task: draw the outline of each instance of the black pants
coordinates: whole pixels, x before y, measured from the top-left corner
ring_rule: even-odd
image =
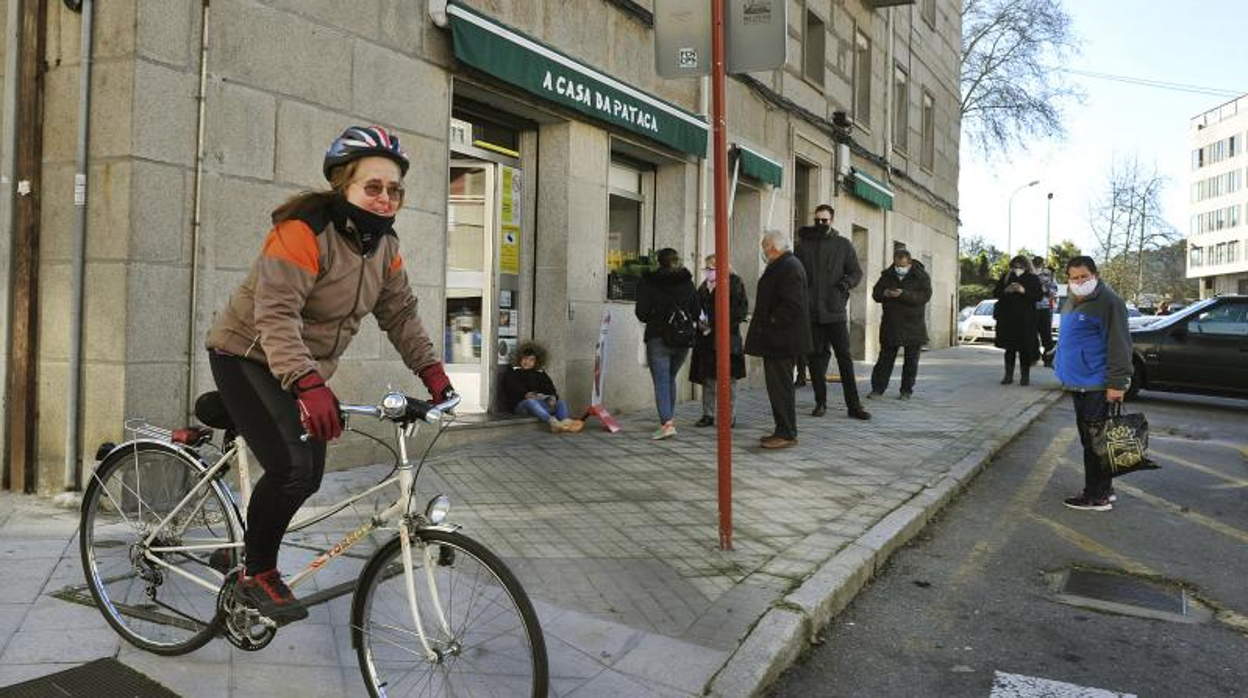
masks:
[[[1011,349],[1007,349],[1004,353],[1004,359],[1005,371],[1007,376],[1013,376],[1016,362],[1018,363],[1024,376],[1029,375],[1031,364],[1023,358],[1024,352]]]
[[[224,404],[237,429],[265,471],[253,489],[247,508],[247,528],[245,540],[247,574],[256,574],[276,567],[280,544],[290,522],[299,508],[320,486],[325,464],[326,446],[324,442],[311,439],[305,442],[299,439],[304,433],[297,403],[293,396],[282,388],[267,366],[256,362],[214,352],[210,356],[211,369]]]
[[[766,387],[775,424],[774,435],[785,439],[796,439],[797,435],[796,419],[795,390],[793,378],[795,358],[764,358],[764,370]]]
[[[1076,424],[1083,449],[1083,457],[1085,473],[1085,481],[1084,496],[1094,500],[1108,497],[1112,486],[1112,478],[1105,466],[1093,450],[1090,424],[1106,420],[1110,411],[1105,391],[1089,391],[1072,393],[1076,419]]]
[[[1045,354],[1051,353],[1055,345],[1052,333],[1052,320],[1053,314],[1052,310],[1047,308],[1041,309],[1037,308],[1036,313],[1036,327],[1042,348]]]
[[[812,323],[813,352],[809,356],[810,379],[817,404],[826,405],[827,396],[826,373],[831,355],[835,353],[847,410],[861,407],[854,375],[854,368],[850,350],[848,322],[823,323]]]
[[[873,370],[871,379],[872,391],[881,394],[886,391],[890,381],[899,347],[895,346],[883,346]],[[904,347],[903,369],[900,389],[903,394],[912,393],[916,382],[918,365],[922,346],[916,345]]]

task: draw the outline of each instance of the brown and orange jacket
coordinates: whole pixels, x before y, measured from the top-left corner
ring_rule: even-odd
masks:
[[[339,359],[358,330],[362,319],[371,312],[411,370],[417,373],[438,361],[431,341],[417,313],[417,302],[404,269],[397,236],[385,234],[371,255],[361,255],[347,237],[339,233],[331,220],[287,220],[273,226],[248,276],[215,319],[206,339],[207,348],[265,363],[286,390],[302,375],[315,370],[327,380],[334,374]],[[318,235],[313,226],[323,227]]]

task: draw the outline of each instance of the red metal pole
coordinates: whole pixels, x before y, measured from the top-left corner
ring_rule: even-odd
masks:
[[[732,550],[731,426],[733,415],[730,394],[730,346],[729,342],[730,260],[727,213],[727,154],[725,112],[725,41],[723,0],[710,0],[712,8],[712,92],[713,158],[716,280],[714,319],[715,333],[717,404],[716,414],[718,471],[719,529],[720,550]]]

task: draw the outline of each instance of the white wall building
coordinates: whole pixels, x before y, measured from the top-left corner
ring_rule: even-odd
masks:
[[[1245,187],[1245,170],[1248,160],[1244,155],[1246,132],[1248,128],[1248,94],[1192,118],[1190,126],[1191,149],[1190,216],[1187,277],[1200,279],[1200,298],[1229,293],[1248,294],[1248,226],[1245,221],[1248,191]]]

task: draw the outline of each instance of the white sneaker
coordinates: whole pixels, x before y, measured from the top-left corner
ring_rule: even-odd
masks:
[[[660,426],[652,435],[652,440],[662,440],[670,438],[676,435],[677,432],[673,422],[669,421]]]

